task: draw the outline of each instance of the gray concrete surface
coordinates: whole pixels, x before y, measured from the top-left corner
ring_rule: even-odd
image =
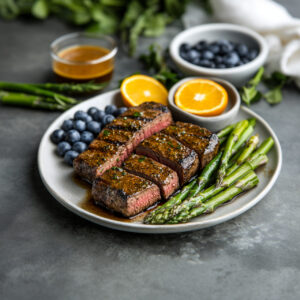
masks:
[[[125,299],[229,299],[299,299],[300,293],[300,198],[300,162],[299,158],[300,140],[300,91],[284,90],[284,102],[273,108],[263,102],[253,105],[253,109],[268,121],[278,135],[283,148],[284,160],[281,176],[275,186],[265,199],[249,211],[236,219],[212,228],[190,233],[160,236],[132,234],[110,230],[85,221],[68,211],[55,201],[45,189],[39,177],[36,160],[39,141],[47,127],[60,114],[48,112],[0,106],[0,285],[0,299]],[[55,20],[43,22],[24,21],[0,22],[0,80],[15,81],[42,82],[51,77],[50,61],[48,50],[49,43],[55,38],[74,29]],[[140,65],[122,53],[118,56],[116,74],[112,88],[118,79],[139,69]],[[283,1],[295,16],[300,17],[300,5],[298,1],[287,0]],[[164,45],[179,29],[175,27],[168,29],[166,37],[159,39]],[[140,47],[145,48],[150,41],[143,40]]]

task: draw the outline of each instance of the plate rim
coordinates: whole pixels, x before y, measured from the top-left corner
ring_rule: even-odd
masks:
[[[84,103],[103,97],[112,97],[117,95],[121,91],[117,89],[96,96],[86,100],[74,106],[53,120],[44,133],[39,145],[37,158],[39,174],[43,183],[50,194],[60,203],[70,211],[96,224],[104,226],[109,228],[128,232],[145,233],[155,234],[176,233],[198,230],[213,226],[225,222],[242,214],[251,208],[264,198],[269,192],[272,187],[275,183],[280,173],[282,165],[282,150],[278,139],[275,133],[269,124],[258,114],[245,106],[241,106],[240,109],[259,120],[271,135],[274,140],[274,145],[277,151],[276,152],[277,165],[269,181],[263,190],[251,200],[241,207],[216,218],[205,222],[197,222],[177,224],[165,224],[153,225],[118,221],[99,216],[87,211],[75,204],[64,199],[48,184],[43,172],[42,163],[42,148],[47,142],[52,125],[59,119],[60,119],[74,111]]]

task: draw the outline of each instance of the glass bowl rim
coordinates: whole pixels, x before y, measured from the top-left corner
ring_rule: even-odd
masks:
[[[97,64],[108,60],[114,57],[116,54],[118,50],[117,44],[115,40],[110,36],[98,33],[78,32],[73,32],[75,33],[71,33],[63,35],[54,40],[50,45],[51,52],[51,56],[53,59],[62,63],[76,65],[88,65]],[[112,44],[112,48],[109,52],[109,53],[97,59],[92,60],[83,62],[74,61],[66,59],[59,57],[57,51],[55,51],[55,47],[60,43],[65,40],[78,37],[82,37],[80,36],[89,37],[95,39],[104,39]],[[77,46],[81,44],[75,44],[72,46]]]

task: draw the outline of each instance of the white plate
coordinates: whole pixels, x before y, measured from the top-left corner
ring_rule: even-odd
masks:
[[[233,201],[217,209],[214,213],[196,218],[189,223],[172,225],[145,225],[138,219],[131,222],[113,219],[106,216],[100,216],[81,208],[81,205],[88,191],[74,181],[72,168],[63,163],[63,160],[55,154],[56,147],[50,140],[50,135],[55,129],[59,128],[65,119],[72,118],[76,110],[86,110],[93,105],[102,109],[109,104],[121,105],[121,97],[118,89],[95,97],[79,104],[64,113],[53,122],[45,133],[40,143],[38,155],[38,161],[39,171],[44,184],[48,190],[53,196],[56,199],[68,209],[82,217],[101,225],[111,228],[126,231],[144,233],[170,233],[190,231],[212,226],[229,220],[243,213],[252,207],[262,199],[269,191],[274,184],[280,172],[282,161],[282,156],[280,144],[275,134],[268,124],[258,115],[245,107],[242,106],[236,119],[239,120],[251,117],[255,117],[257,121],[255,132],[259,134],[261,141],[271,135],[275,141],[275,145],[268,155],[269,159],[267,166],[263,167],[258,173],[260,182],[257,187],[238,197]]]

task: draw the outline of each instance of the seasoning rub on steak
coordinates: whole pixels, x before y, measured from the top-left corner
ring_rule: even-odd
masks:
[[[166,165],[176,171],[179,177],[180,184],[182,185],[186,183],[196,172],[199,166],[199,161],[198,156],[195,151],[187,147],[172,137],[162,133],[156,133],[142,142],[136,149],[136,153],[142,155],[150,157],[159,162]]]
[[[137,214],[152,205],[160,199],[160,191],[157,185],[150,181],[134,175],[119,167],[113,167],[95,180],[92,189],[92,194],[94,201],[97,205],[101,205],[113,211],[118,212],[127,217],[133,216]]]
[[[96,141],[92,142],[88,150],[82,153],[74,160],[73,165],[76,173],[86,180],[90,182],[96,177],[104,173],[105,171],[114,166],[119,166],[132,152],[137,145],[145,139],[155,133],[160,131],[172,123],[172,117],[168,108],[160,104],[152,102],[148,102],[140,105],[140,106],[131,108],[106,126],[100,133]]]
[[[172,124],[162,131],[164,133],[171,136],[179,141],[188,147],[194,150],[198,154],[200,162],[200,167],[204,168],[206,164],[208,164],[218,152],[219,144],[218,136],[207,129],[194,124],[181,122],[177,122]]]
[[[165,200],[179,188],[179,182],[178,178],[177,173],[170,168],[148,157],[143,156],[135,154],[133,154],[124,162],[123,167],[125,169],[129,172],[144,178],[153,182],[160,187],[161,194]]]

